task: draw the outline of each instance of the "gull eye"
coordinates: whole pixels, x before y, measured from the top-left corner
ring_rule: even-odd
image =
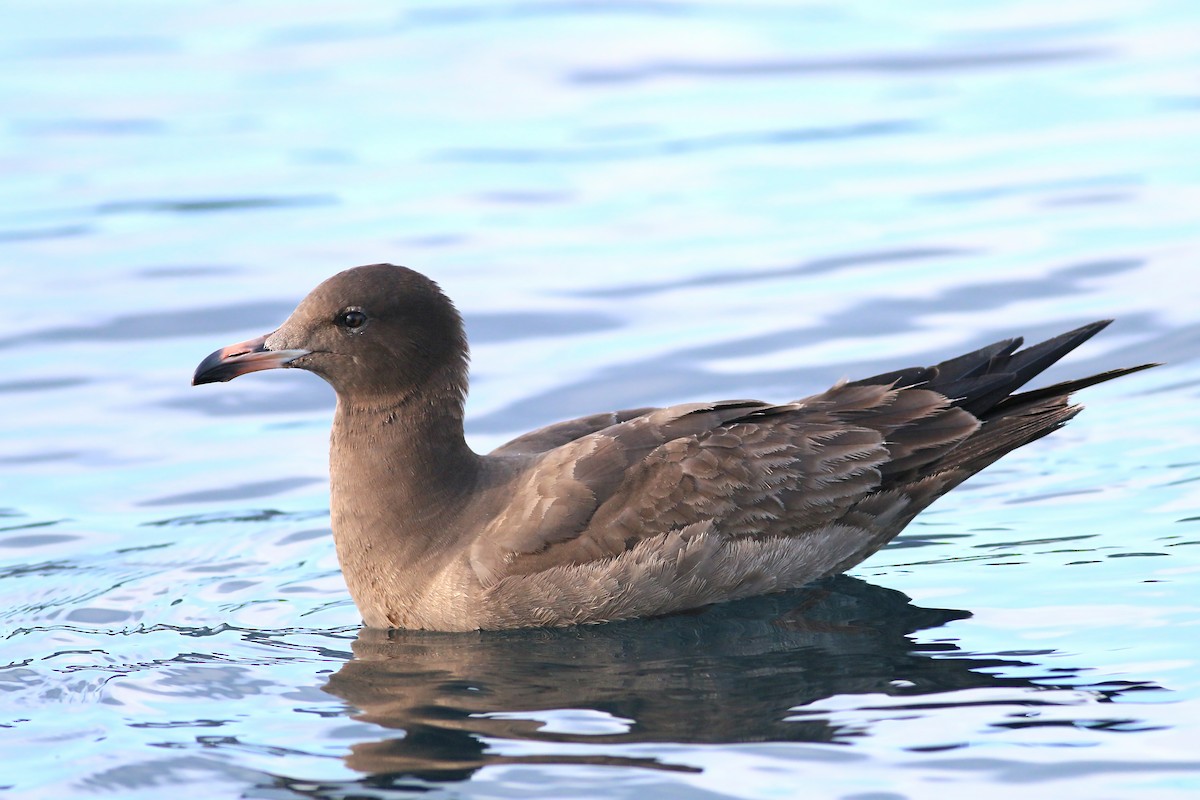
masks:
[[[336,317],[335,322],[341,328],[351,331],[360,330],[368,321],[368,315],[359,308],[348,308],[341,311]]]

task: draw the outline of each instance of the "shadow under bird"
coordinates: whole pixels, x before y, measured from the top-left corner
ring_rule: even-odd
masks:
[[[782,403],[736,400],[599,413],[532,431],[483,456],[467,447],[463,429],[468,349],[460,314],[432,280],[405,267],[379,264],[345,270],[317,286],[275,332],[213,352],[196,369],[193,384],[223,381],[257,370],[285,367],[311,370],[337,391],[330,457],[332,530],[345,580],[367,626],[443,630],[560,626],[666,614],[718,602],[794,588],[854,566],[882,547],[933,501],[1007,453],[1052,432],[1078,413],[1069,393],[1152,366],[1140,364],[1017,394],[1017,389],[1109,324],[1099,321],[1021,350],[1021,338],[1008,339],[930,367],[912,367],[835,386],[808,398]]]

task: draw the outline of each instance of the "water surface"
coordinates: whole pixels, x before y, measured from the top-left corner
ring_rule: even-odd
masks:
[[[1065,4],[852,1],[833,3],[379,3],[49,2],[9,8],[0,42],[0,265],[6,286],[0,325],[0,704],[1,784],[13,797],[773,797],[1070,796],[1191,796],[1200,789],[1198,624],[1200,308],[1200,160],[1200,11],[1183,0]],[[189,387],[190,370],[213,348],[271,330],[310,287],[341,267],[384,260],[432,274],[463,309],[474,346],[469,438],[484,451],[531,427],[595,410],[725,397],[795,398],[841,379],[934,360],[1014,334],[1043,337],[1094,319],[1116,317],[1114,326],[1046,376],[1050,380],[1152,360],[1167,366],[1085,392],[1088,410],[1063,431],[1005,459],[943,500],[848,578],[694,614],[576,630],[464,635],[363,631],[338,572],[329,531],[324,452],[333,394],[311,374],[260,373],[223,386]]]

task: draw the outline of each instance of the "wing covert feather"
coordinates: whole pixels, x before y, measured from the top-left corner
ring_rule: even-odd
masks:
[[[653,407],[640,408],[594,414],[553,424],[522,435],[493,450],[489,455],[496,456],[525,455],[540,453],[565,445],[575,440],[612,426],[658,410]]]
[[[865,498],[880,490],[900,464],[907,473],[917,471],[974,432],[980,424],[973,416],[952,407],[944,396],[928,390],[844,384],[795,403],[774,406],[751,401],[667,407],[608,427],[545,453],[519,486],[506,512],[497,517],[472,548],[471,557],[476,573],[487,586],[511,574],[527,574],[565,563],[581,563],[616,556],[647,538],[691,527],[728,537],[801,535],[836,522]]]

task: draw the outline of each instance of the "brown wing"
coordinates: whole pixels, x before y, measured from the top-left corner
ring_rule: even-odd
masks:
[[[601,502],[609,498],[628,477],[629,470],[660,445],[680,437],[701,435],[726,421],[767,405],[754,401],[730,401],[725,403],[680,405],[651,411],[570,441],[546,452],[529,466],[522,481],[516,485],[509,506],[491,522],[471,549],[471,561],[480,578],[488,585],[508,573],[508,566],[517,555],[544,551],[553,544],[578,538],[590,523]],[[612,554],[598,549],[594,558]]]
[[[599,413],[550,425],[522,435],[493,450],[489,455],[496,456],[529,455],[541,453],[565,445],[582,437],[612,426],[658,410],[654,406],[610,412]]]
[[[512,574],[524,574],[567,563],[582,563],[616,555],[648,538],[696,525],[725,536],[798,535],[836,521],[862,499],[879,490],[894,460],[934,459],[979,427],[974,417],[951,407],[944,396],[926,390],[842,385],[806,400],[776,407],[742,400],[709,406],[673,406],[608,428],[546,454],[519,487],[507,512],[493,522],[472,550],[473,565],[486,585]]]
[[[1120,369],[1019,394],[1015,390],[1109,324],[1100,321],[1021,350],[1021,339],[1006,340],[930,367],[909,368],[839,386],[795,403],[774,406],[752,401],[669,407],[621,421],[543,452],[516,487],[510,507],[492,522],[471,550],[472,565],[488,586],[504,577],[617,556],[644,540],[673,531],[695,531],[727,537],[798,536],[835,524],[867,535],[836,568],[844,569],[884,544],[932,500],[1010,451],[1056,430],[1079,410],[1069,404],[1069,392],[1154,365]],[[570,423],[555,435],[556,425],[532,435],[538,446],[607,418],[601,415]]]

